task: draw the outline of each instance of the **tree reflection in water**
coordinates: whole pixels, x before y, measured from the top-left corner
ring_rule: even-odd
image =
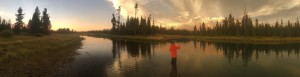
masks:
[[[262,57],[269,55],[275,56],[279,57],[283,55],[285,56],[294,55],[299,56],[300,44],[249,44],[231,43],[209,42],[193,40],[177,40],[177,43],[181,44],[183,49],[181,51],[185,52],[184,47],[195,47],[195,49],[200,50],[202,51],[200,52],[220,52],[229,63],[232,63],[236,61],[234,60],[238,60],[238,62],[242,62],[242,65],[247,67],[253,59],[259,60],[260,58],[263,59]],[[169,46],[170,42],[168,41],[149,41],[145,42],[141,41],[135,41],[116,39],[111,39],[113,44],[112,49],[113,58],[116,59],[115,62],[119,66],[115,69],[118,69],[122,71],[122,75],[127,76],[131,76],[129,75],[133,73],[128,73],[128,72],[127,68],[129,68],[129,72],[134,70],[135,72],[139,72],[141,69],[141,67],[145,67],[140,63],[151,63],[151,58],[160,57],[162,56],[153,56],[153,55],[161,53],[162,52],[154,53],[156,50],[161,51],[160,48],[164,46]],[[170,64],[170,61],[175,62],[176,64],[177,60],[172,60],[168,59],[168,61],[164,63],[169,65],[167,66],[171,66],[169,73],[169,77],[177,77],[177,72],[181,72],[177,69],[179,67],[177,66],[183,67],[181,66],[173,63]],[[218,51],[209,51],[210,47],[211,47],[217,50]],[[129,57],[125,59],[121,59],[122,56]],[[127,54],[125,55],[121,55],[125,53]],[[151,68],[155,68],[157,67],[149,67]],[[183,46],[185,45],[190,45],[188,46]],[[178,61],[182,60],[184,59],[178,59],[180,60]],[[130,60],[128,61],[123,61],[125,60]],[[151,66],[151,64],[146,65],[146,66],[150,65]],[[166,50],[170,49],[166,48]],[[169,54],[168,57],[170,57]],[[177,62],[180,63],[182,62]]]
[[[113,45],[112,51],[114,59],[117,54],[119,58],[120,56],[120,51],[122,50],[126,50],[128,54],[132,57],[139,57],[141,53],[142,56],[146,56],[151,57],[151,50],[152,46],[151,43],[144,42],[132,41],[122,40],[112,39]]]
[[[253,57],[258,60],[260,56],[264,55],[268,55],[275,52],[276,56],[282,55],[286,52],[288,56],[292,54],[299,55],[300,48],[300,44],[299,43],[287,44],[247,44],[233,43],[207,42],[203,41],[187,40],[177,40],[178,43],[182,43],[185,44],[191,42],[193,42],[195,49],[198,45],[202,50],[204,53],[207,46],[212,46],[216,48],[219,51],[223,52],[223,54],[228,60],[230,63],[234,58],[238,58],[242,59],[244,64],[247,65],[248,62],[252,60],[250,59]],[[114,59],[116,55],[120,57],[120,50],[126,50],[128,54],[133,57],[139,57],[139,54],[144,57],[147,56],[147,57],[151,57],[155,51],[153,51],[157,45],[162,45],[169,44],[169,42],[168,41],[162,42],[145,42],[137,41],[119,40],[113,39],[113,46],[112,51]]]
[[[291,54],[295,54],[298,58],[300,47],[300,43],[284,44],[250,44],[232,43],[227,43],[213,42],[197,41],[200,43],[201,49],[205,50],[206,46],[210,46],[211,45],[219,51],[222,51],[224,56],[228,59],[229,62],[231,62],[234,58],[239,59],[239,58],[243,60],[244,65],[247,65],[250,60],[251,62],[252,57],[255,57],[256,60],[258,60],[260,56],[269,55],[273,53],[275,53],[277,57],[281,55],[287,54],[289,57]]]

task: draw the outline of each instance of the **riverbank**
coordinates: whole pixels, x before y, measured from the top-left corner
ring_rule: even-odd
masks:
[[[87,34],[90,36],[99,37],[114,38],[127,39],[132,40],[149,41],[163,41],[180,40],[184,39],[189,40],[196,40],[203,41],[216,42],[220,42],[237,43],[255,44],[275,44],[292,43],[300,43],[300,37],[246,37],[228,36],[213,36],[215,37],[209,36],[203,36],[205,37],[197,36],[193,36],[175,35],[164,35],[160,34],[151,36],[133,36],[117,35],[113,35],[97,33],[93,33],[91,34]]]
[[[6,77],[33,77],[50,76],[56,72],[56,70],[58,70],[60,66],[71,61],[73,55],[76,54],[76,50],[80,48],[81,44],[81,40],[83,40],[84,39],[78,36],[80,35],[70,34],[52,34],[54,35],[40,37],[26,36],[15,36],[11,38],[0,38],[0,75]]]

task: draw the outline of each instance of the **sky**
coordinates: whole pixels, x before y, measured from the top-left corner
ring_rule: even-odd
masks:
[[[242,15],[244,14],[245,8],[248,15],[253,19],[257,19],[262,22],[274,23],[277,20],[283,19],[286,23],[289,19],[292,22],[296,21],[297,17],[300,16],[300,0],[0,0],[0,17],[7,19],[11,19],[12,23],[15,23],[15,14],[17,13],[17,9],[21,6],[24,10],[25,16],[24,22],[27,23],[30,18],[32,18],[32,15],[36,6],[38,6],[42,12],[43,8],[47,8],[50,15],[50,19],[52,22],[52,29],[65,28],[70,28],[79,31],[95,30],[108,29],[112,27],[110,21],[112,17],[112,13],[116,13],[116,10],[120,5],[121,7],[122,22],[128,16],[134,16],[135,12],[134,8],[134,4],[138,3],[139,7],[138,8],[137,16],[142,17],[147,17],[151,14],[152,17],[157,25],[161,25],[167,27],[174,27],[178,28],[191,29],[195,23],[198,25],[202,22],[207,23],[211,28],[216,21],[220,21],[226,17],[231,14],[237,19],[241,19]]]

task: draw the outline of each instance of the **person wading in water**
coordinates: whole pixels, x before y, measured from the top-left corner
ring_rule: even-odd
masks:
[[[171,43],[170,49],[171,57],[172,58],[171,61],[172,69],[170,73],[170,77],[177,77],[177,64],[176,66],[177,58],[177,50],[180,49],[180,45],[176,46],[173,40]]]

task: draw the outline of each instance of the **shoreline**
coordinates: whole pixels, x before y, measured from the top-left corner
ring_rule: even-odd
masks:
[[[131,40],[148,41],[164,41],[179,40],[183,40],[181,39],[188,40],[194,40],[201,41],[216,42],[233,43],[253,44],[278,44],[295,43],[300,43],[300,37],[246,37],[228,36],[203,36],[205,37],[197,36],[193,36],[175,35],[161,35],[161,34],[149,36],[137,36],[119,35],[103,34],[101,33],[89,33],[86,35],[97,37],[113,38],[126,39]]]

